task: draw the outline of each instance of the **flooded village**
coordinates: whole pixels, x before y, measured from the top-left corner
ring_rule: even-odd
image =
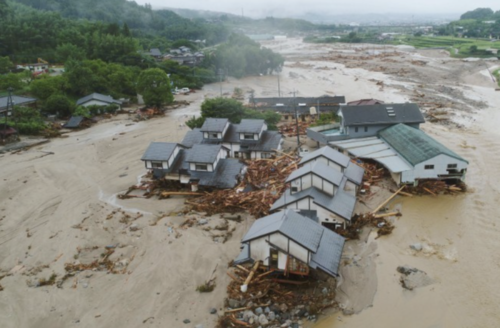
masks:
[[[0,259],[0,322],[6,327],[288,327],[495,327],[500,320],[496,304],[500,291],[497,275],[500,263],[496,205],[500,199],[499,179],[498,94],[489,74],[498,64],[492,61],[462,61],[441,50],[417,50],[411,47],[338,44],[311,44],[293,38],[261,42],[287,59],[279,75],[254,76],[208,84],[200,90],[174,96],[179,105],[149,119],[138,119],[136,107],[96,93],[77,101],[116,103],[124,110],[95,124],[76,117],[67,122],[65,137],[1,150],[0,193],[0,245],[5,251]],[[240,102],[248,108],[279,113],[278,132],[270,129],[264,120],[247,118],[237,123],[221,117],[205,119],[201,128],[189,129],[185,122],[200,115],[201,104],[207,99],[233,96],[236,88],[244,94]],[[318,123],[321,113],[335,113],[336,122]]]

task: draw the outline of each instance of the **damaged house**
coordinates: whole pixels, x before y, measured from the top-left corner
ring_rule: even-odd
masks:
[[[198,187],[207,188],[219,188],[223,189],[235,187],[238,184],[240,176],[245,173],[245,165],[236,159],[231,159],[227,158],[229,150],[222,145],[196,144],[189,148],[181,144],[175,143],[152,142],[140,160],[145,161],[145,168],[152,170],[154,178],[178,181],[183,184],[190,185],[193,191],[197,191]]]
[[[235,265],[251,261],[261,261],[271,271],[282,272],[286,275],[293,274],[305,276],[310,274],[311,269],[319,271],[331,276],[337,277],[345,240],[344,238],[332,231],[292,210],[285,210],[266,216],[255,221],[242,240],[243,247],[241,253],[235,261]]]
[[[212,144],[219,144],[228,149],[229,153],[228,157],[251,159],[269,158],[281,149],[282,141],[282,135],[275,131],[267,131],[267,125],[264,120],[256,119],[244,119],[238,124],[231,124],[228,119],[222,118],[207,118],[202,127],[188,132],[182,142],[184,146],[191,147],[196,144],[201,144],[205,145]]]
[[[350,161],[348,157],[328,147],[324,147],[311,153],[300,162],[301,167],[290,175],[285,181],[291,185],[273,205],[270,210],[294,209],[300,212],[321,224],[333,228],[349,225],[356,205],[356,195],[363,179],[364,170]]]

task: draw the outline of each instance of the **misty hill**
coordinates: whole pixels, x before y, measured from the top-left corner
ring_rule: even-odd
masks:
[[[478,8],[476,9],[465,13],[459,18],[462,20],[470,19],[483,20],[496,20],[500,19],[500,10],[495,12],[492,9],[488,8]]]

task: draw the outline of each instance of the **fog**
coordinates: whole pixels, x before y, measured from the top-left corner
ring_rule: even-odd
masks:
[[[484,0],[476,2],[472,2],[467,0],[444,0],[438,1],[428,0],[424,0],[412,2],[389,0],[367,1],[369,0],[340,0],[335,2],[328,0],[314,0],[310,1],[296,0],[255,0],[251,1],[225,0],[185,0],[181,2],[176,1],[154,0],[135,0],[139,4],[150,3],[155,9],[166,8],[181,8],[203,10],[218,11],[253,17],[275,16],[277,17],[302,15],[308,13],[314,14],[327,12],[333,15],[345,14],[396,13],[414,14],[418,15],[425,14],[455,14],[459,15],[467,11],[480,7],[492,8],[494,10],[500,10],[498,0]]]

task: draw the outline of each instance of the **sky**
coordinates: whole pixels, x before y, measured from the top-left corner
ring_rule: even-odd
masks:
[[[480,0],[476,1],[464,0],[423,0],[415,1],[393,0],[282,0],[184,0],[180,1],[166,0],[134,0],[139,4],[150,3],[155,9],[167,7],[219,11],[242,15],[242,9],[245,16],[254,17],[271,16],[282,17],[286,14],[298,14],[306,12],[315,12],[324,13],[328,10],[332,15],[345,14],[395,13],[430,14],[461,14],[479,7],[500,10],[500,2],[496,0]]]

